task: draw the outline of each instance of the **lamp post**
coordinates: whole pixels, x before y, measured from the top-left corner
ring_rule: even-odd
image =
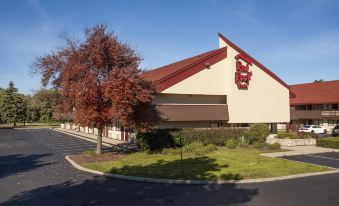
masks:
[[[181,153],[180,151],[181,159],[180,163],[181,167],[181,173],[182,179],[184,174],[183,167],[183,151],[182,136],[182,130],[181,128],[179,133],[180,139],[180,143]]]

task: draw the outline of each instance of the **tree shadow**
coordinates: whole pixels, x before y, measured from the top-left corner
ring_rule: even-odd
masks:
[[[225,180],[239,180],[244,178],[239,174],[235,174],[231,173],[221,174],[217,176],[215,173],[228,166],[227,164],[221,165],[216,163],[216,159],[205,156],[196,157],[184,158],[182,161],[179,159],[171,161],[158,160],[156,163],[147,165],[142,165],[124,166],[120,168],[113,168],[108,172],[115,174],[120,174],[130,176],[148,177],[168,179],[175,179],[198,180],[216,180],[220,179]]]
[[[254,196],[258,195],[258,189],[247,188],[241,185],[232,184],[218,185],[193,185],[171,184],[161,184],[122,180],[118,179],[100,176],[82,181],[81,183],[73,183],[69,181],[54,185],[43,187],[20,193],[1,204],[5,206],[32,205],[47,205],[51,206],[58,205],[133,205],[203,205],[232,205],[245,204],[251,200]]]
[[[20,154],[16,154],[14,155],[10,155],[0,156],[0,178],[3,178],[7,176],[16,174],[18,173],[27,172],[37,168],[52,164],[55,164],[53,163],[42,163],[45,162],[41,159],[47,156],[49,156],[52,154],[40,154],[28,155]]]

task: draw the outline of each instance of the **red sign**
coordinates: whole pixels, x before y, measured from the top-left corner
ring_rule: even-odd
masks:
[[[234,58],[237,60],[236,63],[235,82],[237,85],[239,89],[248,89],[249,83],[251,79],[252,73],[253,72],[249,71],[249,66],[253,64],[252,63],[251,59],[250,59],[245,56],[241,54],[239,54]]]

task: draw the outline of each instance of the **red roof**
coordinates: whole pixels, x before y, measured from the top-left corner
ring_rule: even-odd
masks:
[[[339,80],[335,80],[333,81],[329,81],[313,83],[298,84],[294,85],[290,85],[290,88],[292,92],[296,95],[295,97],[290,99],[290,104],[292,105],[305,104],[322,104],[339,103]]]
[[[227,57],[227,47],[213,50],[190,58],[152,70],[145,72],[145,76],[147,80],[156,81],[160,86],[160,90],[162,91],[185,79],[206,68],[207,65],[212,65],[218,62]],[[233,43],[222,35],[223,34],[218,33],[219,37],[224,41],[231,47],[254,62],[258,67],[278,82],[288,89],[289,89],[289,86],[277,76],[267,68]],[[293,96],[294,94],[290,92],[290,95]]]
[[[190,58],[185,59],[159,68],[145,72],[145,77],[149,80],[158,82],[160,84],[161,90],[163,90],[181,81],[206,68],[207,65],[212,65],[223,59],[227,57],[227,47],[214,50],[203,53]]]

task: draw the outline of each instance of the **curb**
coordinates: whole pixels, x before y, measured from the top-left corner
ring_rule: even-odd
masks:
[[[92,139],[78,134],[73,134],[75,133],[68,132],[61,130],[60,130],[57,128],[49,128],[52,129],[54,131],[66,134],[72,136],[85,140],[95,143],[97,143],[97,141]],[[109,147],[115,146],[114,144],[106,143],[107,142],[102,142],[102,145]]]
[[[82,171],[99,175],[111,177],[120,179],[137,181],[154,183],[173,184],[218,184],[216,185],[238,183],[238,184],[253,183],[257,183],[277,181],[284,180],[300,178],[305,177],[315,176],[329,174],[339,173],[339,169],[337,169],[329,171],[322,172],[308,173],[292,175],[278,177],[264,178],[253,179],[239,180],[218,180],[214,181],[202,180],[180,180],[162,179],[150,178],[130,176],[121,175],[102,172],[95,170],[90,169],[83,167],[72,160],[69,156],[65,156],[65,159],[74,167]]]

